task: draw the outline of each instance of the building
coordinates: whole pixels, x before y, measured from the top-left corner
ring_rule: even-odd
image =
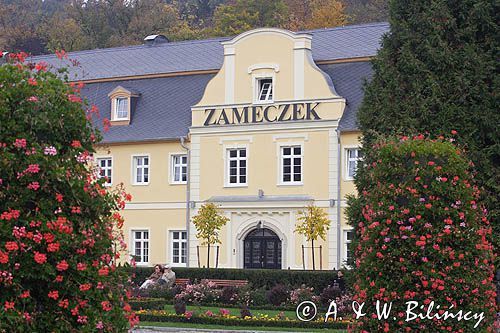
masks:
[[[124,210],[126,239],[138,265],[150,266],[159,263],[196,267],[206,263],[206,248],[200,248],[191,219],[205,201],[217,204],[230,221],[223,229],[219,251],[212,251],[212,264],[219,256],[218,267],[299,269],[312,266],[310,250],[303,253],[304,238],[294,233],[298,211],[312,203],[327,210],[331,223],[326,241],[320,241],[322,259],[316,258],[316,265],[326,269],[340,267],[348,255],[347,248],[351,233],[344,216],[345,196],[355,191],[352,180],[358,158],[359,134],[356,125],[356,111],[362,99],[362,84],[371,74],[370,58],[375,55],[382,35],[388,31],[388,24],[380,23],[294,33],[284,30],[268,28],[252,30],[232,38],[179,42],[170,42],[162,36],[148,36],[144,45],[70,53],[69,57],[78,61],[79,66],[70,70],[73,80],[87,83],[82,93],[100,109],[101,117],[109,118],[112,125],[97,148],[96,161],[112,187],[121,182],[134,199]],[[35,59],[59,65],[59,60],[52,56],[40,56]]]

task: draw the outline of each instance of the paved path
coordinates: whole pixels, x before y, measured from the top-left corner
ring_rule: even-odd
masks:
[[[132,331],[135,333],[156,333],[163,332],[174,333],[172,332],[181,333],[194,333],[198,332],[215,333],[276,333],[276,331],[271,332],[267,331],[255,330],[223,330],[205,329],[185,328],[163,327],[153,327],[146,326],[137,328]],[[287,333],[285,332],[280,331],[280,333]],[[293,332],[288,332],[288,333],[292,333]]]

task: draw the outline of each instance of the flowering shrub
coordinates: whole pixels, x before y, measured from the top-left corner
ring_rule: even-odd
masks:
[[[364,187],[358,203],[362,210],[361,217],[357,220],[356,275],[354,299],[365,304],[368,314],[360,319],[357,324],[360,332],[394,331],[435,332],[442,331],[459,332],[492,331],[495,312],[495,289],[493,285],[492,248],[487,239],[492,230],[478,201],[479,190],[475,187],[469,164],[461,151],[451,143],[441,139],[432,141],[421,136],[386,142],[376,145],[365,155],[364,168],[358,173],[356,182]],[[442,314],[447,310],[455,314],[460,310],[474,314],[484,313],[484,319],[476,329],[477,320],[443,319]],[[390,318],[382,320],[369,314],[375,314],[375,301],[393,302]],[[429,309],[433,318],[406,320],[408,300],[418,302],[418,307],[411,312],[414,314],[425,314]]]
[[[306,287],[306,285],[303,285],[299,288],[295,289],[290,292],[290,296],[289,298],[291,303],[295,305],[300,303],[304,301],[314,301],[315,297],[314,294],[314,288],[312,287]]]
[[[267,292],[267,299],[270,304],[277,306],[284,304],[288,299],[289,297],[289,292],[286,286],[282,284],[276,284],[272,289]]]
[[[0,332],[105,332],[125,330],[137,321],[128,304],[125,285],[126,276],[116,269],[116,261],[124,244],[119,231],[124,220],[117,211],[123,208],[126,196],[121,189],[111,192],[104,187],[104,179],[98,180],[87,162],[91,159],[94,144],[100,140],[99,133],[95,132],[89,121],[86,109],[91,110],[78,96],[81,85],[65,82],[46,70],[46,64],[24,64],[24,55],[11,55],[12,61],[0,67],[0,292]]]
[[[175,300],[182,300],[187,303],[201,304],[203,302],[210,303],[215,302],[219,299],[221,292],[215,285],[213,282],[206,280],[201,280],[200,283],[194,284],[187,284],[183,290],[175,296]]]

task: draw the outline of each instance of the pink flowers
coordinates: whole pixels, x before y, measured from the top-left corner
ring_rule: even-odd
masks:
[[[37,182],[30,182],[32,183],[28,184],[27,188],[35,191],[39,189],[40,187],[39,183]]]
[[[28,98],[27,97],[27,101],[32,102],[38,102],[39,100],[37,96],[32,96]]]
[[[14,145],[17,148],[21,149],[26,147],[26,143],[27,145],[26,139],[16,139]]]
[[[60,248],[60,244],[56,242],[57,243],[52,243],[48,244],[47,249],[48,252],[55,252],[59,251]]]
[[[8,220],[6,221],[18,219],[20,215],[20,211],[19,210],[15,210],[9,209],[9,211],[7,212],[3,212],[0,216],[0,220]]]
[[[222,316],[229,316],[230,312],[229,310],[223,308],[222,307],[219,311]]]
[[[67,260],[63,260],[61,261],[57,264],[56,269],[59,271],[64,271],[68,269],[69,268],[69,264],[65,261]]]
[[[44,254],[40,253],[36,251],[35,250],[34,258],[35,262],[39,264],[44,264],[47,260],[47,256]]]
[[[193,311],[186,311],[185,314],[184,314],[187,319],[190,319],[193,315]]]
[[[57,291],[50,291],[49,290],[48,297],[53,299],[56,300],[59,298],[59,292]]]
[[[28,84],[34,86],[36,86],[38,84],[35,78],[29,78],[28,80]]]
[[[98,272],[98,275],[101,276],[107,276],[109,273],[109,268],[105,266],[101,268],[100,268]]]
[[[57,153],[57,151],[55,147],[51,146],[47,147],[45,147],[44,150],[44,154],[46,155],[55,156]]]

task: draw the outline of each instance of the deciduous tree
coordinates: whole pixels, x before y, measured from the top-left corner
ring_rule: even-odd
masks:
[[[201,240],[201,244],[207,246],[207,268],[210,268],[210,245],[220,243],[220,230],[230,219],[223,215],[219,208],[214,203],[208,203],[201,206],[197,215],[192,218],[192,222],[196,227],[197,232],[196,237]]]

